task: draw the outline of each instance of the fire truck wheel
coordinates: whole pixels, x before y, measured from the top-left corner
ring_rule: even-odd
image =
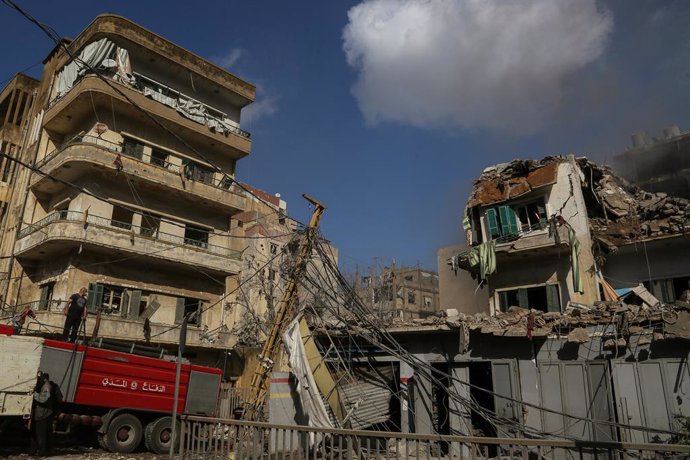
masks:
[[[141,423],[137,417],[131,414],[126,413],[122,413],[113,418],[108,427],[106,438],[106,443],[108,447],[112,452],[123,453],[131,453],[140,445],[143,435],[143,428]]]
[[[152,452],[158,454],[165,454],[169,452],[172,439],[172,421],[171,417],[161,417],[147,424],[144,433],[144,438],[147,449]],[[179,435],[179,429],[177,431]]]
[[[108,451],[110,450],[107,444],[106,434],[99,434],[101,433],[97,434],[97,440],[98,444],[101,448],[102,449]]]

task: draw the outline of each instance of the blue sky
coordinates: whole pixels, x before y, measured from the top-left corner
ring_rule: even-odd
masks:
[[[340,265],[349,271],[383,261],[436,269],[436,248],[461,241],[459,221],[472,182],[485,166],[515,158],[540,158],[547,155],[573,153],[606,162],[629,145],[632,132],[643,130],[654,136],[671,123],[690,130],[690,3],[682,1],[494,0],[245,1],[82,2],[18,2],[62,35],[74,37],[100,12],[121,14],[203,57],[211,59],[258,86],[258,98],[252,113],[243,114],[243,127],[252,133],[253,153],[237,165],[238,178],[287,199],[290,214],[305,222],[310,211],[300,194],[308,193],[328,205],[322,224],[324,234],[340,249]],[[39,62],[26,73],[40,75],[40,62],[52,47],[47,37],[13,11],[0,7],[0,81]]]

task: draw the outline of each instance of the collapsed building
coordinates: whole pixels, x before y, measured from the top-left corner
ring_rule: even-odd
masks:
[[[512,306],[559,312],[570,302],[590,305],[597,300],[613,300],[617,294],[612,290],[632,288],[642,283],[662,301],[670,302],[679,298],[690,286],[690,266],[684,258],[676,255],[690,254],[690,240],[686,235],[690,205],[687,199],[668,196],[664,193],[646,192],[618,177],[609,169],[582,158],[548,157],[540,161],[520,160],[487,168],[476,182],[468,202],[463,222],[469,249],[450,257],[449,263],[453,271],[466,270],[488,291],[489,303],[487,312],[505,311]]]
[[[568,156],[532,161],[520,160],[486,169],[475,183],[464,217],[468,246],[442,261],[446,271],[475,277],[472,285],[464,283],[460,295],[476,301],[476,292],[485,293],[486,303],[469,310],[454,308],[452,299],[441,304],[447,309],[429,317],[415,319],[383,318],[346,294],[331,306],[334,318],[313,318],[311,326],[318,339],[320,350],[336,381],[346,382],[327,393],[338,395],[331,409],[350,415],[348,422],[359,428],[425,433],[515,437],[567,438],[592,441],[679,442],[683,418],[690,410],[690,371],[686,363],[690,349],[690,304],[687,292],[689,271],[686,215],[690,210],[687,200],[643,191],[587,159]],[[290,416],[299,418],[298,408]],[[339,312],[340,303],[349,307]]]

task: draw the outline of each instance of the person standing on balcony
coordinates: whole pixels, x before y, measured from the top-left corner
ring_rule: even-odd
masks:
[[[82,287],[79,292],[72,295],[67,302],[63,310],[63,314],[66,315],[62,336],[63,340],[67,341],[76,342],[76,340],[82,320],[86,318],[87,314],[86,300],[87,292],[87,287]]]

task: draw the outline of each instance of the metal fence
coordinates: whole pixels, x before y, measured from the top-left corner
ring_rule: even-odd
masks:
[[[547,439],[526,439],[433,435],[335,429],[312,428],[304,426],[287,426],[264,423],[190,416],[181,416],[179,447],[180,459],[336,459],[340,460],[389,459],[583,459],[671,459],[690,458],[690,445],[614,443]]]

